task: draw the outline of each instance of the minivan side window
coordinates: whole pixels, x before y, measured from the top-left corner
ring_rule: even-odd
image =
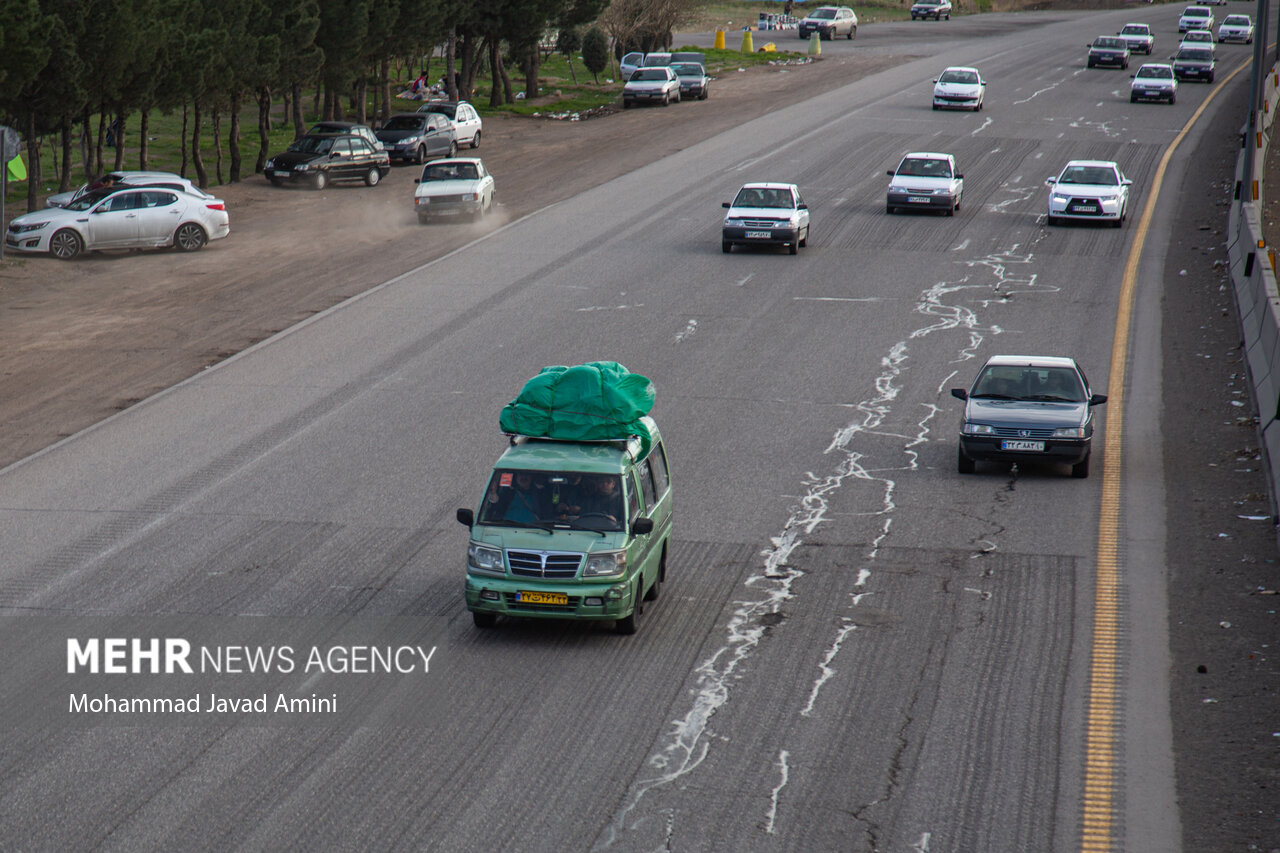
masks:
[[[663,444],[658,443],[648,457],[648,461],[652,470],[656,496],[665,495],[669,487],[669,472]]]
[[[640,514],[638,491],[635,477],[633,476],[629,485],[627,500],[627,517],[629,522],[634,521]]]
[[[639,475],[640,482],[646,508],[652,508],[656,502],[656,493],[650,461],[643,465],[637,467],[637,471]]]

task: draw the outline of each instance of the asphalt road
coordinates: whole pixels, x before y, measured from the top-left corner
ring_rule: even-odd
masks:
[[[875,27],[841,50],[904,48],[926,57],[778,111],[516,221],[441,259],[356,297],[5,471],[0,478],[0,605],[6,607],[0,846],[24,849],[117,848],[643,850],[1068,850],[1080,848],[1098,522],[1104,455],[1084,482],[1054,468],[955,474],[956,403],[949,395],[993,352],[1073,354],[1106,393],[1120,275],[1162,152],[1213,86],[1184,85],[1177,105],[1129,105],[1125,73],[1084,69],[1082,46],[1132,13],[1021,15]],[[496,412],[541,365],[613,359],[653,378],[678,495],[669,582],[634,638],[582,626],[516,623],[479,633],[460,602],[465,536],[453,509],[473,505],[501,445]],[[98,727],[43,696],[121,690],[112,679],[60,672],[59,629],[158,637],[175,623],[199,636],[260,635],[282,644],[378,625],[385,642],[433,648],[429,673],[368,680],[279,674],[272,689],[376,700],[365,716],[286,721],[266,715]],[[1165,626],[1165,516],[1156,395],[1138,386],[1125,409],[1125,429],[1144,439],[1126,465],[1121,549],[1144,606],[1126,600],[1116,762],[1106,823],[1117,850],[1178,850]],[[796,181],[814,212],[810,247],[795,258],[779,251],[719,253],[719,205],[745,180]],[[1129,228],[1044,227],[1044,179],[1071,158],[1117,159],[1135,184]],[[967,177],[963,209],[956,217],[884,215],[885,173],[907,149],[953,152]],[[1137,330],[1131,357],[1159,351],[1159,308],[1174,215],[1158,207],[1137,281]],[[990,82],[985,112],[930,112],[929,81],[944,64],[977,64]],[[1161,58],[1175,38],[1177,9],[1150,8]],[[1165,175],[1178,187],[1205,123],[1194,128]],[[1220,47],[1220,78],[1245,59],[1248,48]],[[186,695],[200,682],[173,675],[156,681]],[[1152,380],[1150,358],[1133,366],[1134,379]]]

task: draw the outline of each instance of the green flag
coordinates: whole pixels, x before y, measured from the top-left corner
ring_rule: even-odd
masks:
[[[8,180],[13,181],[23,181],[27,180],[27,173],[25,165],[20,155],[11,160],[7,165]]]

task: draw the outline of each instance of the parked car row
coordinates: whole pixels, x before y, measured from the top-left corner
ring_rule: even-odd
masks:
[[[662,65],[644,66],[637,68],[623,86],[622,101],[624,110],[640,104],[659,104],[667,106],[687,98],[708,99],[710,79],[702,63],[689,61],[682,61]]]

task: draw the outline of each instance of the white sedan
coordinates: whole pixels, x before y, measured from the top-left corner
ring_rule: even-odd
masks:
[[[466,101],[429,101],[418,108],[417,112],[434,112],[444,114],[453,125],[458,146],[468,145],[472,150],[479,147],[483,129],[483,122],[475,108]]]
[[[475,220],[490,211],[494,203],[495,183],[479,158],[453,158],[437,160],[426,165],[416,183],[414,205],[419,221],[424,224],[432,217],[449,217],[465,215]]]
[[[679,76],[669,66],[641,67],[625,82],[623,89],[623,105],[624,109],[640,103],[660,103],[664,106],[681,101]]]
[[[1213,49],[1214,45],[1214,35],[1211,31],[1205,30],[1191,30],[1184,34],[1179,44],[1179,49],[1186,47],[1193,47]]]
[[[1051,191],[1049,196],[1047,223],[1052,226],[1068,219],[1109,221],[1114,227],[1119,227],[1126,217],[1131,181],[1125,177],[1116,163],[1111,161],[1078,160],[1069,162],[1057,176],[1045,180]]]
[[[947,67],[934,82],[932,108],[936,110],[947,108],[971,109],[976,112],[982,110],[986,85],[977,69],[969,67]]]
[[[949,217],[960,209],[963,191],[963,175],[957,171],[955,159],[951,154],[926,152],[913,152],[905,155],[896,169],[887,172],[891,179],[887,193],[886,212],[892,214],[900,210],[921,209],[937,210],[942,208]]]
[[[1246,44],[1252,44],[1254,36],[1254,25],[1248,15],[1240,14],[1232,14],[1225,17],[1218,29],[1218,42],[1240,42]]]
[[[115,171],[105,175],[103,179],[110,178],[117,184],[158,186],[183,191],[199,197],[214,198],[211,194],[207,193],[187,179],[175,173],[151,171]],[[51,195],[46,199],[46,206],[63,208],[93,189],[97,189],[100,182],[93,182],[82,185],[77,190]]]
[[[1167,64],[1148,63],[1141,66],[1133,76],[1133,81],[1131,85],[1130,102],[1134,103],[1144,100],[1167,100],[1170,105],[1176,103],[1178,84],[1177,77],[1172,66]]]
[[[178,190],[160,187],[125,187],[89,191],[63,208],[48,208],[16,217],[9,224],[5,238],[6,249],[17,252],[48,253],[61,260],[69,260],[88,250],[148,248],[173,246],[182,251],[196,251],[211,240],[223,238],[229,234],[229,218],[223,200],[209,196],[198,196]]]

